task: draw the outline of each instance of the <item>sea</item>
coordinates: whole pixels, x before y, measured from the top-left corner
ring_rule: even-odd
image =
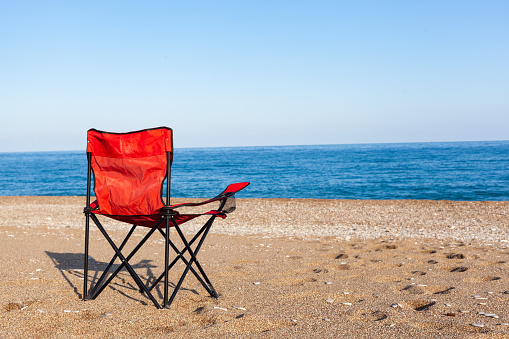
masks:
[[[324,199],[374,199],[379,200],[412,199],[470,201],[509,201],[509,141],[482,141],[478,142],[437,142],[415,143],[358,144],[252,147],[203,148],[175,148],[172,170],[172,197],[192,197],[207,198],[215,196],[231,183],[248,181],[252,184],[236,195],[240,198],[301,198]],[[63,151],[59,152],[34,152],[0,153],[0,196],[86,196],[86,151]]]

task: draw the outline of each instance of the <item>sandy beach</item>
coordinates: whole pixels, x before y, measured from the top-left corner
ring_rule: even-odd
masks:
[[[39,338],[84,337],[99,338],[202,338],[206,337],[257,338],[333,338],[341,336],[356,338],[509,338],[509,202],[395,201],[280,199],[238,199],[236,211],[223,220],[217,220],[198,257],[220,295],[212,299],[191,274],[169,310],[157,310],[145,295],[140,294],[128,273],[124,270],[96,300],[82,302],[84,234],[84,197],[0,197],[0,338],[34,337]],[[156,233],[131,263],[144,280],[159,275],[163,265],[163,239]],[[98,230],[91,227],[91,282],[95,281],[113,254],[111,249]],[[120,242],[130,227],[108,219],[102,219],[115,241]],[[199,222],[191,222],[182,227],[190,234],[199,227]],[[181,267],[170,274],[171,283],[176,283]],[[138,240],[149,229],[139,228],[133,237]],[[162,289],[158,289],[154,296],[160,298]],[[175,198],[172,203],[184,202]]]

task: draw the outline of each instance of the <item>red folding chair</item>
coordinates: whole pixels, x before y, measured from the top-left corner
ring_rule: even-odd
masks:
[[[235,209],[234,194],[249,185],[247,182],[232,184],[216,197],[199,203],[185,203],[170,205],[171,169],[173,150],[172,129],[165,127],[157,128],[125,133],[113,133],[90,129],[87,133],[87,153],[88,165],[86,206],[84,210],[86,218],[84,266],[84,283],[83,300],[95,299],[124,267],[138,286],[140,292],[145,294],[157,308],[169,308],[189,271],[193,274],[209,294],[215,298],[219,297],[196,257],[216,217],[223,218]],[[165,238],[164,271],[152,284],[145,284],[133,268],[129,261],[156,230]],[[89,232],[91,219],[115,252],[113,257],[95,284],[88,290]],[[114,243],[99,220],[100,215],[133,225],[119,247]],[[188,241],[181,230],[181,224],[200,216],[208,216],[207,220],[198,232]],[[148,232],[129,254],[125,255],[121,252],[138,225],[150,228]],[[185,269],[168,300],[168,272],[180,260],[185,264]],[[219,201],[219,208],[204,213],[182,214],[178,212],[179,208],[200,206]],[[150,291],[164,279],[163,301],[160,305]],[[170,227],[174,227],[184,247],[180,249],[170,239]],[[91,182],[93,172],[95,199],[91,204]],[[116,259],[120,259],[120,265],[110,274]],[[177,255],[170,264],[170,247]],[[165,200],[163,200],[163,184],[166,180]],[[191,246],[196,243],[194,250]]]

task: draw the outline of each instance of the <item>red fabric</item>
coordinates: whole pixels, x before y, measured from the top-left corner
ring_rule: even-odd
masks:
[[[224,193],[234,193],[239,191],[243,189],[249,185],[249,182],[240,182],[242,183],[237,183],[231,184],[225,189]]]
[[[148,227],[152,227],[161,219],[161,215],[141,216],[129,216],[126,215],[122,216],[107,216],[113,219],[135,225]],[[180,225],[184,223],[202,215],[215,215],[222,218],[226,218],[226,214],[216,211],[210,211],[205,213],[199,214],[179,214],[174,216],[175,221]],[[166,223],[164,222],[158,227],[161,228],[166,227]],[[169,226],[173,227],[172,222]]]
[[[170,152],[170,162],[173,150],[172,139],[172,130],[166,127],[127,133],[110,133],[92,129],[87,132],[87,151],[92,154],[91,164],[94,176],[94,190],[97,200],[90,205],[93,213],[105,215],[113,219],[135,225],[153,227],[161,217],[161,212],[164,205],[161,198],[161,191],[163,182],[166,176],[167,166],[167,152]],[[224,199],[249,185],[249,182],[230,184],[221,194],[214,198],[200,203],[177,204],[169,207],[190,206],[197,206]],[[178,214],[173,217],[179,225],[202,215],[214,215],[225,219],[226,214],[218,211],[211,211],[201,214]],[[166,227],[164,222],[160,227]]]
[[[87,132],[87,151],[92,153],[92,166],[95,182],[94,188],[100,213],[110,215],[148,215],[157,214],[164,205],[161,199],[161,189],[167,170],[167,151],[172,151],[172,134],[171,129],[163,127],[154,129],[122,134],[103,132],[92,129]]]
[[[87,152],[91,152],[95,156],[102,156],[116,158],[136,158],[166,154],[166,152],[173,152],[172,137],[172,129],[165,127],[150,129],[141,131],[126,133],[112,133],[100,131],[91,128],[87,133]]]

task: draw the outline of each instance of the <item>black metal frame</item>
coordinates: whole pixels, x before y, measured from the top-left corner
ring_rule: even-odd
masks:
[[[87,172],[87,192],[86,205],[84,212],[86,217],[85,232],[84,275],[83,300],[89,300],[97,298],[119,272],[125,267],[138,286],[140,293],[144,293],[158,309],[169,308],[189,271],[193,274],[211,296],[217,299],[218,295],[197,259],[201,247],[217,215],[211,215],[205,224],[193,237],[189,243],[186,239],[174,217],[177,213],[170,208],[171,172],[171,153],[167,151],[167,171],[166,175],[167,185],[165,206],[161,218],[126,257],[122,254],[122,250],[137,227],[134,224],[118,248],[114,243],[95,214],[90,208],[91,180],[92,170],[91,166],[92,154],[87,152],[88,167]],[[129,261],[157,229],[165,239],[165,252],[164,256],[165,268],[163,272],[150,287],[144,284],[134,270]],[[90,219],[94,222],[114,251],[114,255],[97,282],[88,291],[88,270],[89,248]],[[172,295],[168,298],[168,290],[169,282],[168,273],[180,259],[186,265],[185,269],[174,289]],[[164,279],[163,296],[163,301],[160,305],[151,292],[153,288],[159,284]],[[174,227],[184,246],[180,251],[170,239],[170,227]],[[113,273],[108,277],[111,268],[118,257],[121,263]],[[173,261],[169,263],[169,247],[177,254]],[[220,201],[218,212],[222,210],[226,203],[227,199]],[[190,247],[195,241],[199,241],[194,250]],[[191,259],[187,260],[184,255],[187,251]],[[160,227],[165,221],[165,231]],[[197,270],[193,268],[193,263]]]

